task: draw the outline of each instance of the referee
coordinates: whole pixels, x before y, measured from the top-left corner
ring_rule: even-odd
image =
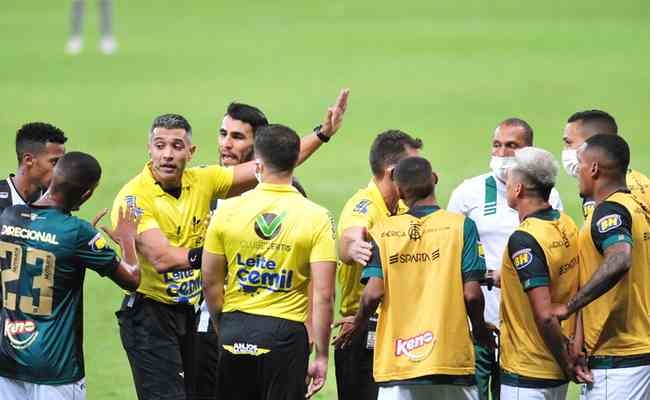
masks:
[[[185,379],[186,371],[193,374],[196,319],[195,309],[200,298],[201,288],[200,264],[205,230],[212,200],[237,195],[255,185],[255,162],[248,162],[228,169],[218,165],[194,168],[185,168],[197,148],[192,143],[192,129],[187,120],[180,115],[166,114],[155,119],[149,133],[149,161],[140,173],[124,186],[115,199],[112,212],[113,225],[117,220],[117,211],[120,206],[136,207],[141,217],[136,240],[142,272],[141,284],[135,292],[127,293],[120,309],[117,313],[122,343],[130,363],[138,399],[193,399],[190,389],[193,379],[189,376]],[[319,135],[307,135],[301,140],[299,162],[310,156],[321,144],[339,129],[345,111],[348,91],[344,89],[334,105],[328,109]]]
[[[328,211],[306,199],[291,185],[293,172],[299,153],[299,138],[291,128],[273,124],[258,130],[255,140],[256,161],[261,182],[256,189],[226,201],[216,210],[207,233],[202,268],[205,294],[215,330],[219,335],[222,352],[218,375],[218,399],[303,399],[316,393],[325,383],[328,361],[328,345],[333,308],[336,255],[333,223]],[[313,281],[313,330],[315,345],[315,359],[308,365],[308,338],[304,323],[309,312],[308,285]],[[308,375],[310,379],[309,389],[304,381]],[[224,295],[225,275],[228,279]]]

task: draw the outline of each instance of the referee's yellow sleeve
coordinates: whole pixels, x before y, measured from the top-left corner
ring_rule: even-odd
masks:
[[[114,202],[111,212],[111,220],[113,228],[116,227],[119,209],[121,206],[124,213],[129,207],[135,207],[136,212],[140,217],[140,221],[137,228],[137,234],[141,234],[141,233],[151,229],[160,229],[159,225],[154,215],[153,208],[153,204],[149,196],[134,188],[129,188],[119,193]]]
[[[225,199],[232,186],[234,178],[234,172],[233,168],[220,166],[221,165],[212,165],[205,168],[201,171],[212,189],[212,198]]]
[[[314,240],[310,257],[310,263],[326,261],[336,262],[337,260],[335,240],[335,229],[334,222],[329,213],[323,213],[314,225],[319,227],[314,236]]]
[[[225,247],[223,243],[221,230],[218,228],[222,225],[218,222],[220,211],[219,207],[211,219],[210,223],[207,230],[204,245],[204,251],[214,254],[225,255]]]

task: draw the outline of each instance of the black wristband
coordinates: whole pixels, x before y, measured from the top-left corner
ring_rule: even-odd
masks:
[[[319,139],[320,140],[324,143],[327,143],[332,138],[326,135],[321,132],[322,125],[318,125],[318,126],[314,128],[314,132]]]
[[[203,251],[203,247],[197,247],[199,248],[194,248],[189,250],[188,253],[188,258],[189,266],[194,269],[200,269],[201,267],[202,255]]]

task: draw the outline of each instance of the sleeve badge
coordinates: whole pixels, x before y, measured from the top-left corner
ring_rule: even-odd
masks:
[[[601,218],[596,222],[599,233],[606,233],[621,226],[622,224],[622,217],[618,214],[611,214]]]
[[[518,270],[524,269],[531,264],[533,260],[533,256],[531,248],[527,248],[518,251],[512,255],[512,260],[514,267]]]
[[[97,252],[97,253],[101,252],[105,249],[107,245],[106,241],[101,234],[102,233],[97,233],[90,241],[88,244],[92,252]]]
[[[353,212],[360,214],[367,214],[369,205],[372,203],[370,200],[365,199],[358,202],[353,209]]]

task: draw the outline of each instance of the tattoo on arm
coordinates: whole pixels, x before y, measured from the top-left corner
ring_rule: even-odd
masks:
[[[631,265],[631,257],[628,251],[620,251],[607,255],[603,262],[586,285],[581,288],[571,301],[567,304],[568,314],[570,315],[581,309],[605,293],[618,283],[622,279],[629,269]]]

